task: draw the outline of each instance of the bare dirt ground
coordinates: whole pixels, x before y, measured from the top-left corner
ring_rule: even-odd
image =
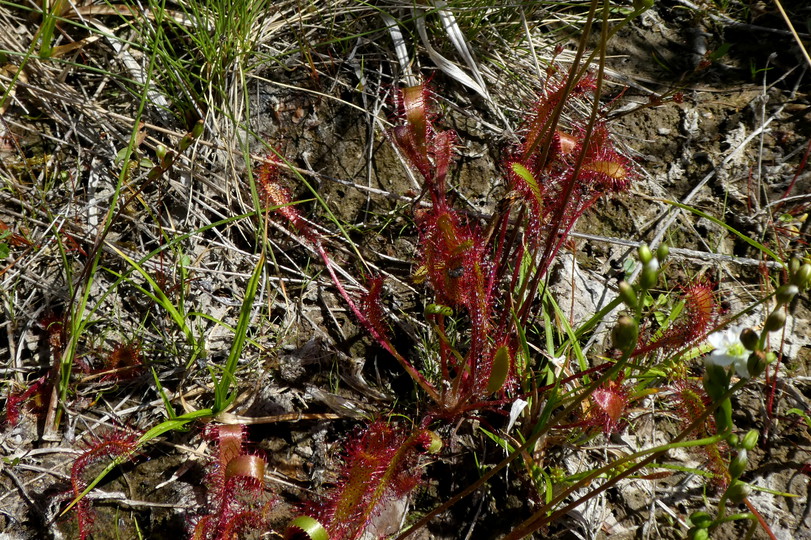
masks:
[[[253,210],[243,153],[266,155],[265,140],[300,169],[366,259],[388,276],[386,299],[398,320],[397,341],[405,351],[417,348],[421,329],[410,326],[407,314],[420,308],[411,276],[417,234],[408,215],[419,190],[384,133],[398,72],[383,28],[343,46],[317,48],[310,63],[297,56],[255,70],[247,84],[250,113],[247,149],[236,142],[241,133],[221,110],[209,117],[203,136],[157,181],[141,185],[154,163],[157,142],[172,147],[191,126],[155,107],[146,109],[142,146],[133,158],[154,161],[136,168],[122,195],[132,203],[121,212],[102,248],[101,267],[88,293],[92,322],[81,341],[59,431],[48,429],[49,393],[26,406],[18,423],[0,432],[0,529],[3,538],[76,538],[76,521],[58,515],[72,497],[70,471],[75,459],[100,433],[117,428],[145,431],[165,419],[156,378],[178,413],[204,408],[211,398],[207,367],[225,363],[261,233],[251,217],[225,222],[174,242],[180,235]],[[752,3],[745,14],[679,2],[660,2],[616,36],[610,46],[606,115],[640,174],[630,193],[599,205],[579,223],[571,252],[555,273],[562,304],[581,320],[607,301],[594,291],[612,290],[636,242],[666,239],[673,247],[671,277],[705,275],[713,281],[728,313],[736,313],[756,299],[770,270],[758,250],[713,221],[666,205],[664,199],[682,202],[718,218],[782,255],[807,253],[811,173],[805,165],[811,134],[811,83],[798,48],[772,6]],[[0,112],[0,221],[13,235],[2,240],[10,249],[0,271],[4,315],[0,320],[0,352],[5,397],[52,373],[61,334],[53,326],[75,305],[77,288],[116,184],[137,104],[125,90],[87,66],[127,73],[117,41],[86,43],[68,65],[31,61]],[[272,225],[267,234],[275,255],[264,292],[257,300],[249,344],[240,363],[240,396],[230,413],[263,420],[248,427],[248,440],[268,461],[267,488],[278,501],[272,529],[280,532],[302,502],[330,486],[342,439],[364,414],[377,414],[413,394],[413,383],[388,356],[371,346],[327,280],[316,256],[285,227]],[[762,439],[743,478],[760,488],[749,499],[778,538],[811,538],[811,423],[811,318],[807,296],[795,305],[779,346],[784,354],[778,376],[753,382],[736,398],[735,421],[739,429],[759,428]],[[132,461],[112,471],[91,495],[96,517],[92,538],[185,538],[207,499],[204,485],[212,450],[198,423],[155,439]],[[452,179],[458,202],[474,215],[491,213],[504,190],[501,157],[538,87],[525,46],[510,69],[499,70],[495,58],[486,73],[509,126],[493,108],[439,71],[423,53],[418,60],[441,98],[442,123],[460,134]],[[630,480],[537,536],[559,538],[682,538],[687,514],[703,505],[703,482],[676,474],[668,478]],[[533,505],[529,482],[518,473],[503,477],[432,522],[418,538],[498,538],[527,516]],[[425,513],[475,480],[481,467],[497,462],[504,452],[483,439],[474,422],[457,426],[448,452],[427,467],[428,484],[411,501],[411,517]],[[325,228],[337,257],[352,275],[359,267],[351,247],[307,188],[288,178],[307,218]],[[186,305],[195,335],[204,337],[205,347],[189,365],[189,346],[173,320],[145,293],[157,285],[173,303]],[[7,4],[0,7],[0,49],[25,53],[32,37],[24,17]],[[669,427],[651,424],[642,410],[630,429],[591,453],[616,452]],[[539,47],[556,23],[540,10],[527,20]],[[136,260],[170,242],[171,246],[143,263],[154,285],[135,275],[122,254]],[[19,56],[0,55],[1,91],[16,74]],[[799,2],[786,6],[796,21],[811,21],[811,12]],[[698,457],[685,452],[672,457],[687,467],[701,467]],[[737,538],[743,529],[730,525],[715,532],[714,538]],[[569,454],[563,444],[549,460],[598,459]],[[124,345],[138,344],[111,369],[110,357]],[[744,320],[759,325],[764,313],[755,311]],[[90,479],[105,466],[99,462],[84,474]]]

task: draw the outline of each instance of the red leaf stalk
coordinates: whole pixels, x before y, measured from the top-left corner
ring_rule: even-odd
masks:
[[[438,400],[438,395],[436,391],[421,374],[401,355],[395,349],[383,331],[380,323],[369,319],[365,313],[360,310],[355,302],[345,289],[341,281],[336,274],[332,260],[315,230],[292,204],[290,192],[279,183],[279,160],[272,157],[257,170],[257,184],[263,197],[263,202],[275,206],[275,212],[283,217],[310,242],[321,258],[333,283],[353,314],[375,340],[388,352],[394,356],[401,365],[414,379],[433,399]]]

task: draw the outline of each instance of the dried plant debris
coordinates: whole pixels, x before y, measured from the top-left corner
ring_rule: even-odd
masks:
[[[808,537],[811,327],[809,308],[809,88],[803,54],[806,7],[686,2],[568,3],[429,2],[419,6],[385,3],[185,0],[168,4],[0,3],[0,455],[0,533],[10,538],[570,538],[736,538],[749,534],[785,538]]]

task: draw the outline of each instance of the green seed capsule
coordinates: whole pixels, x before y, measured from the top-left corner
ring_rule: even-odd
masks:
[[[753,351],[747,360],[747,368],[750,378],[754,378],[762,374],[769,362],[766,354],[762,351]]]
[[[694,526],[698,528],[702,528],[706,529],[711,524],[713,520],[710,514],[704,511],[696,511],[690,515],[690,521]]]
[[[774,332],[783,328],[785,324],[786,320],[786,314],[782,309],[778,308],[773,311],[770,314],[767,318],[764,324],[764,329],[769,332]]]
[[[757,332],[751,328],[746,328],[741,331],[739,339],[746,349],[750,351],[754,351],[757,348],[759,340],[759,336]]]
[[[628,352],[634,349],[637,343],[638,333],[638,326],[635,320],[631,316],[624,315],[619,317],[615,326],[612,331],[612,339],[614,347],[624,352]]]
[[[789,275],[793,277],[797,274],[802,264],[801,260],[793,256],[789,263]]]
[[[658,281],[658,264],[654,265],[649,263],[644,266],[641,274],[639,283],[641,288],[644,290],[647,290],[655,286]]]
[[[750,451],[756,447],[759,436],[759,432],[753,428],[745,435],[741,443],[741,447],[749,451]]]
[[[668,256],[670,248],[667,243],[661,243],[657,249],[656,257],[660,263],[664,261]]]
[[[730,376],[724,367],[714,364],[705,364],[705,372],[703,378],[703,386],[709,397],[715,401],[719,400],[725,393],[729,386]]]
[[[751,492],[751,487],[747,484],[739,480],[735,480],[726,491],[726,495],[729,500],[736,504],[741,503]]]
[[[734,478],[738,478],[746,469],[748,465],[748,453],[746,449],[740,449],[737,454],[730,462],[728,470],[731,477]]]
[[[811,286],[811,264],[807,263],[801,266],[798,270],[792,277],[792,284],[796,285],[801,291],[805,290]]]
[[[709,540],[709,533],[707,528],[694,527],[688,530],[687,538],[690,540]]]
[[[790,303],[793,299],[799,292],[799,288],[795,285],[791,284],[787,284],[778,288],[775,294],[775,297],[779,305],[784,305]]]
[[[618,290],[619,296],[626,306],[632,309],[636,309],[638,305],[638,299],[634,290],[633,286],[628,283],[629,282],[623,280],[619,282],[618,286]]]
[[[653,259],[653,255],[649,247],[645,244],[641,244],[638,248],[637,253],[638,251],[638,256],[643,265],[647,265]]]

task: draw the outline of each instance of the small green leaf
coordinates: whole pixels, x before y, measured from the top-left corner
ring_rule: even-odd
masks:
[[[487,392],[491,394],[500,390],[506,381],[510,368],[510,356],[509,349],[506,345],[500,347],[495,353],[491,369],[490,376],[487,387]]]
[[[447,306],[436,304],[429,304],[425,307],[424,314],[427,315],[434,315],[453,316],[453,309]]]
[[[537,203],[542,206],[541,192],[539,186],[532,173],[525,167],[518,162],[510,164],[513,172],[523,179],[529,187]]]
[[[230,393],[231,385],[235,380],[234,375],[245,344],[248,329],[253,311],[254,302],[264,268],[265,258],[264,253],[260,258],[247,285],[231,349],[222,376],[219,381],[215,383],[215,401],[214,408],[216,412],[221,412],[228,406],[235,396]]]

